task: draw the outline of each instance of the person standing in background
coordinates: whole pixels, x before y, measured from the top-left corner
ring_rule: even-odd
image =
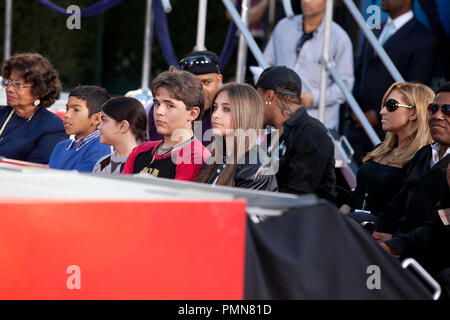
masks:
[[[325,0],[300,0],[303,15],[295,15],[292,19],[284,18],[277,24],[264,51],[264,57],[270,66],[286,66],[298,73],[302,81],[304,90],[301,97],[302,104],[311,116],[317,118],[320,92],[321,65],[320,60],[323,46],[324,30]],[[352,89],[354,80],[353,73],[353,55],[352,44],[346,32],[337,24],[332,22],[331,28],[330,51],[330,58],[336,65],[336,69],[349,90]],[[326,127],[338,129],[339,125],[339,106],[345,101],[345,97],[338,86],[330,77],[327,81],[326,104],[326,109],[324,123]]]

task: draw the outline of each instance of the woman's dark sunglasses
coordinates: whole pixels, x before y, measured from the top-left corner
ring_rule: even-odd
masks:
[[[428,111],[429,115],[433,115],[434,114],[440,109],[443,115],[444,114],[446,117],[450,117],[450,104],[443,104],[439,106],[440,105],[436,103],[432,103],[428,105]]]
[[[384,105],[386,107],[387,111],[392,112],[396,111],[399,107],[402,107],[412,109],[416,107],[412,106],[406,105],[401,104],[397,101],[394,99],[390,99],[386,101]]]

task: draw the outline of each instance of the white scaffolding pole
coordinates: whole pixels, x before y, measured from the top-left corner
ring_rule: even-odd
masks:
[[[330,37],[333,9],[334,0],[327,0],[326,2],[325,17],[324,36],[322,56],[323,59],[328,62],[329,60]],[[320,91],[319,102],[319,120],[324,123],[326,103],[326,94],[328,78],[328,71],[325,65],[322,64],[321,71]]]
[[[146,13],[146,17],[144,37],[143,63],[142,68],[142,77],[141,88],[148,89],[150,80],[151,61],[152,39],[152,26],[153,22],[152,15],[152,0],[147,0]]]
[[[196,45],[194,49],[194,50],[199,51],[201,51],[206,50],[205,43],[206,22],[207,12],[207,0],[199,0],[198,16],[197,27],[197,32]]]
[[[244,36],[241,32],[239,38],[238,54],[237,58],[236,75],[236,82],[241,83],[245,82],[246,65],[247,55],[247,45]],[[241,14],[241,18],[244,25],[248,28],[250,12],[250,4],[249,0],[242,0]]]
[[[4,51],[3,56],[4,60],[8,59],[11,55],[11,44],[12,22],[12,0],[6,0],[5,7],[5,22],[4,43]]]

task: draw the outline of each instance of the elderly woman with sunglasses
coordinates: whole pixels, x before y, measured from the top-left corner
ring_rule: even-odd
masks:
[[[405,177],[405,167],[419,149],[431,142],[431,137],[427,120],[427,107],[433,100],[436,94],[428,87],[420,83],[397,82],[392,85],[385,94],[382,100],[382,108],[380,112],[382,119],[382,129],[387,132],[385,140],[369,153],[365,157],[357,175],[357,186],[349,198],[348,203],[341,207],[341,211],[345,213],[351,211],[357,213],[375,213],[388,204],[400,190],[403,181]],[[358,221],[357,217],[353,218]]]
[[[48,163],[50,155],[54,147],[58,142],[67,138],[62,121],[58,116],[47,110],[59,96],[61,85],[57,72],[47,59],[36,53],[24,53],[15,55],[3,63],[2,70],[2,87],[6,92],[7,106],[0,106],[0,157],[45,164]]]

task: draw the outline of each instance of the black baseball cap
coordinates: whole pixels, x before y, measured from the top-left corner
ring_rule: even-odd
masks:
[[[274,66],[266,69],[262,72],[257,82],[256,87],[259,88],[266,89],[264,90],[270,89],[275,91],[275,93],[285,94],[293,96],[300,98],[302,89],[302,83],[300,78],[296,72],[289,68],[285,66]]]
[[[213,52],[206,50],[202,51],[195,51],[191,52],[183,57],[180,61],[180,69],[196,74],[221,73],[220,68],[220,58]]]

